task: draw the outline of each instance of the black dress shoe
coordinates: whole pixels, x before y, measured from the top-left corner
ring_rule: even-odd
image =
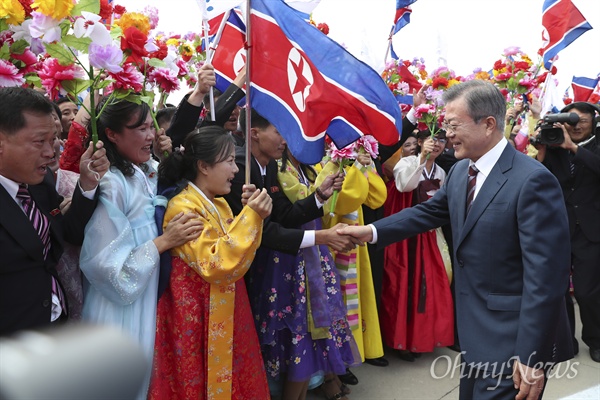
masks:
[[[600,349],[594,349],[590,348],[589,350],[591,359],[596,362],[600,363]]]
[[[338,375],[339,378],[342,383],[348,385],[357,385],[359,382],[356,376],[347,368],[346,373],[342,375]]]
[[[385,367],[389,365],[389,364],[388,360],[382,357],[378,357],[380,358],[365,359],[365,363],[375,366],[380,367]]]
[[[399,358],[405,361],[410,362],[414,362],[416,358],[414,354],[411,352],[407,350],[399,350],[398,353]]]

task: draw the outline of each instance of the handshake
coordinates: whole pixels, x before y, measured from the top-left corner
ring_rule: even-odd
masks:
[[[315,244],[319,245],[324,244],[339,252],[347,252],[370,241],[372,241],[373,237],[372,231],[370,226],[351,226],[341,223],[339,223],[328,229],[320,230],[315,232]]]

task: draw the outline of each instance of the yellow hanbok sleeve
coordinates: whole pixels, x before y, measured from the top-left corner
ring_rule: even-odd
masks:
[[[198,214],[204,225],[203,230],[199,238],[171,250],[171,254],[181,258],[205,280],[212,284],[222,285],[234,283],[244,275],[252,263],[255,253],[261,242],[263,221],[259,215],[247,205],[234,220],[231,210],[224,199],[218,198],[213,202],[219,212],[216,213],[208,201],[186,189],[170,201],[167,208],[163,227],[175,216],[181,212],[186,213],[193,212]]]
[[[337,215],[345,215],[357,210],[365,201],[368,195],[369,184],[367,178],[359,168],[352,166],[345,168],[346,174],[342,188],[339,193],[335,209],[333,212]],[[338,166],[329,161],[324,167],[317,180],[316,185],[320,185],[327,175],[338,170]],[[330,199],[328,203],[332,201]]]
[[[382,177],[378,174],[374,164],[373,163],[366,167],[367,178],[369,186],[368,190],[368,194],[364,204],[368,207],[372,209],[376,209],[382,206],[385,202],[387,198],[387,187]]]

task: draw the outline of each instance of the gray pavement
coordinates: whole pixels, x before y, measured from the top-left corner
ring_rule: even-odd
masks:
[[[454,366],[459,364],[460,359],[457,353],[445,348],[441,348],[430,354],[424,354],[413,363],[401,360],[392,349],[386,349],[386,357],[391,364],[387,367],[382,368],[366,364],[352,370],[359,380],[359,384],[355,386],[350,386],[352,393],[347,397],[351,400],[434,400],[438,399],[449,400],[458,400],[459,370]],[[543,399],[586,400],[600,400],[600,364],[591,360],[587,346],[580,340],[581,334],[581,325],[578,319],[577,324],[577,336],[580,346],[580,352],[574,359],[567,363],[563,363],[556,367],[554,375],[550,378]],[[325,396],[317,392],[309,392],[307,400],[324,400]]]

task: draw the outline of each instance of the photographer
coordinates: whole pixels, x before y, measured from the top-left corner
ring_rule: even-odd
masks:
[[[551,128],[543,127],[540,136],[542,143],[535,144],[538,150],[537,159],[545,165],[556,177],[561,185],[568,214],[570,228],[574,294],[579,305],[582,324],[582,339],[589,347],[591,358],[596,362],[600,362],[600,271],[599,267],[600,261],[600,145],[595,135],[597,106],[582,102],[575,102],[565,107],[561,113],[575,113],[579,118],[577,122],[561,123],[554,123],[552,127],[561,129],[564,140],[559,135],[547,134]],[[567,304],[572,330],[575,325],[574,308],[568,292]],[[554,144],[543,144],[549,136]],[[578,344],[573,337],[575,353],[578,349]]]

